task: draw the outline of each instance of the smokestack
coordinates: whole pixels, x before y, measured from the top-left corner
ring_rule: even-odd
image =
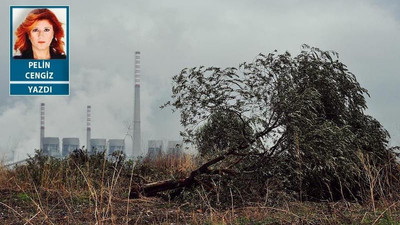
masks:
[[[40,150],[43,150],[43,143],[45,128],[45,104],[43,103],[41,103],[40,110],[41,110],[40,117]]]
[[[86,147],[87,145],[87,150],[89,153],[92,149],[91,148],[90,142],[91,136],[91,107],[89,104],[87,107],[87,140]]]
[[[138,156],[141,152],[141,139],[140,118],[140,52],[136,50],[135,55],[135,77],[134,98],[134,111],[133,132],[133,149],[132,156],[136,154]]]

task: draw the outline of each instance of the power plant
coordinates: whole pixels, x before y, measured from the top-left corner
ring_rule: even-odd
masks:
[[[57,137],[45,137],[45,104],[41,102],[40,109],[40,149],[47,155],[57,157],[66,157],[73,151],[80,148],[79,138],[73,137],[69,137],[63,138],[61,143],[62,149],[60,149],[60,139]],[[140,110],[140,78],[141,74],[140,61],[140,51],[135,51],[134,84],[133,120],[132,139],[132,149],[131,156],[135,156],[142,155],[141,129]],[[91,154],[105,151],[109,155],[116,151],[121,151],[126,154],[125,143],[125,139],[112,139],[98,138],[92,139],[92,108],[89,104],[86,109],[86,150]],[[162,154],[164,145],[162,140],[150,140],[148,143],[148,155],[154,156]],[[168,141],[166,147],[165,152],[168,154],[180,155],[182,152],[182,142],[176,141]]]
[[[45,104],[41,102],[40,133],[40,144],[44,154],[58,158],[67,156],[75,150],[80,149],[80,145],[79,138],[74,137],[64,138],[62,140],[62,148],[60,152],[60,141],[58,137],[45,137],[44,133],[45,127]],[[111,154],[116,151],[121,151],[125,153],[125,139],[110,139],[107,143],[106,139],[91,139],[91,108],[90,104],[87,108],[87,139],[86,141],[88,153],[92,154],[98,152],[107,151],[108,149],[108,154]]]

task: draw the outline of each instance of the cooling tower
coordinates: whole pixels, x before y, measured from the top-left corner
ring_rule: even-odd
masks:
[[[132,156],[135,155],[140,155],[141,153],[141,139],[140,118],[140,52],[136,50],[135,55],[135,76],[134,97],[134,109],[133,130],[133,145]]]

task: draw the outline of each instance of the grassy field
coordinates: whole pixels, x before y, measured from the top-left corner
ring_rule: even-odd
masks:
[[[166,192],[154,197],[143,197],[133,198],[131,194],[140,184],[174,178],[179,179],[188,175],[197,165],[196,158],[191,156],[175,157],[163,157],[153,160],[146,160],[139,162],[126,161],[120,156],[116,156],[107,160],[101,155],[89,156],[82,154],[77,154],[63,160],[51,159],[43,156],[37,155],[26,164],[12,168],[0,167],[0,224],[382,224],[400,224],[400,203],[392,200],[378,199],[373,203],[366,201],[360,203],[343,201],[331,202],[302,202],[289,198],[280,198],[279,202],[272,199],[277,197],[265,196],[257,201],[249,201],[243,200],[243,196],[232,194],[228,202],[219,203],[215,201],[215,192],[209,190],[201,185],[195,189],[185,190],[179,197],[172,199]]]

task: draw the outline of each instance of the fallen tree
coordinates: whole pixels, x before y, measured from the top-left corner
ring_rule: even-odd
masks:
[[[300,54],[294,57],[287,52],[282,54],[272,53],[266,55],[260,54],[252,63],[243,63],[237,68],[198,67],[184,70],[173,78],[172,100],[162,107],[171,107],[181,114],[181,123],[185,129],[182,135],[186,141],[196,144],[205,162],[185,178],[160,181],[141,185],[136,192],[146,196],[151,196],[164,191],[189,187],[199,183],[198,178],[222,173],[225,177],[240,173],[243,179],[251,176],[260,191],[271,180],[277,181],[282,189],[295,195],[300,199],[336,199],[343,198],[358,199],[368,195],[384,195],[393,190],[393,175],[399,173],[393,149],[388,147],[389,134],[376,119],[365,114],[367,90],[361,87],[356,78],[338,58],[338,53],[331,51],[324,51],[304,45]],[[374,175],[375,183],[371,182],[370,171],[366,171],[367,165],[373,165],[378,172]],[[371,194],[371,185],[381,184],[380,190],[372,188]]]

